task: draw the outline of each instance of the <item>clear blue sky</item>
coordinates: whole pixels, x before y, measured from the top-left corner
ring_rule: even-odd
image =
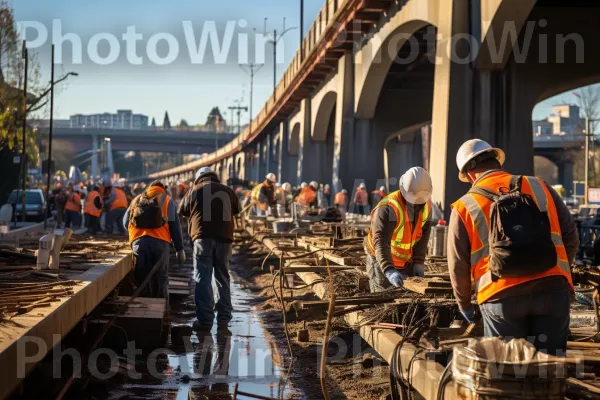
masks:
[[[75,33],[82,39],[83,57],[81,65],[72,65],[71,44],[65,44],[63,50],[65,63],[56,70],[57,76],[70,71],[78,72],[81,76],[71,79],[56,98],[56,118],[66,118],[75,113],[113,112],[118,109],[130,109],[156,118],[159,125],[167,109],[173,124],[185,117],[190,123],[203,123],[210,109],[217,105],[223,111],[243,94],[246,105],[249,98],[249,77],[237,65],[237,33],[253,34],[253,29],[263,32],[264,18],[268,18],[267,27],[269,31],[282,28],[283,18],[287,18],[286,27],[299,26],[299,0],[109,0],[99,1],[77,0],[11,0],[17,21],[39,21],[48,29],[47,45],[36,50],[44,75],[43,82],[49,81],[50,58],[50,43],[53,32],[53,18],[62,21],[62,34]],[[228,21],[236,22],[243,19],[247,21],[247,28],[236,28],[230,56],[226,65],[215,65],[210,51],[206,53],[205,63],[195,65],[191,63],[182,25],[182,21],[191,21],[198,43],[206,21],[215,21],[221,39]],[[174,35],[180,44],[179,58],[172,65],[158,66],[147,59],[146,44],[151,36],[162,32]],[[88,58],[87,47],[91,37],[100,33],[110,33],[120,40],[120,57],[114,64],[105,66],[96,65]],[[254,113],[259,110],[272,92],[272,45],[266,45],[266,64],[256,76],[254,94]],[[133,24],[144,37],[137,45],[137,53],[144,58],[143,65],[132,65],[128,62],[125,42],[120,39]],[[282,73],[298,48],[299,30],[292,30],[284,38],[284,63],[278,65],[278,76]],[[324,0],[305,0],[305,33],[322,6]],[[110,51],[106,41],[99,45],[99,55],[106,56]],[[163,41],[158,47],[159,55],[166,56],[168,49]],[[27,40],[35,39],[35,32],[29,29]],[[229,118],[229,111],[224,117]]]
[[[80,65],[72,65],[72,48],[70,44],[63,45],[64,63],[57,68],[57,77],[68,71],[77,72],[81,75],[62,86],[56,100],[56,118],[66,118],[75,113],[89,114],[127,109],[153,117],[161,124],[164,112],[168,111],[173,124],[184,118],[191,123],[203,123],[212,106],[219,106],[227,119],[230,115],[226,108],[243,97],[245,106],[249,102],[249,78],[238,66],[236,34],[241,33],[253,34],[253,29],[263,32],[264,17],[268,17],[267,30],[282,29],[284,16],[288,27],[299,25],[299,0],[106,0],[102,1],[76,0],[12,0],[17,21],[39,21],[46,27],[49,36],[46,45],[36,50],[42,70],[44,83],[49,81],[51,35],[59,33],[53,28],[53,19],[61,20],[62,34],[75,33],[81,38],[83,59]],[[248,25],[244,28],[236,26],[232,49],[225,65],[214,65],[212,52],[208,51],[203,64],[193,65],[190,60],[182,22],[191,21],[197,42],[207,21],[215,21],[222,41],[228,21],[235,23],[245,19]],[[175,36],[179,44],[179,57],[174,63],[164,66],[155,65],[148,59],[146,45],[150,37],[161,32]],[[87,48],[91,37],[102,33],[111,34],[118,38],[120,46],[119,59],[111,65],[97,65],[90,60]],[[273,72],[272,67],[271,46],[267,44],[265,65],[256,76],[254,91],[254,113],[258,112],[271,93]],[[122,38],[131,25],[144,37],[137,43],[137,54],[143,57],[143,65],[133,65],[128,61],[126,45]],[[289,31],[284,38],[284,58],[278,69],[278,79],[298,48],[299,31]],[[572,102],[574,98],[563,95],[543,102],[534,109],[534,119],[545,118],[550,112],[550,107],[565,100]],[[305,33],[323,5],[323,0],[305,0]],[[106,42],[101,42],[98,49],[100,55],[107,56],[110,48]],[[163,41],[158,47],[158,55],[165,56],[168,50]],[[27,39],[35,39],[35,33],[30,30]]]

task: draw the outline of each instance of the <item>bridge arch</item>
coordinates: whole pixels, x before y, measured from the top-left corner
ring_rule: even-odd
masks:
[[[360,119],[370,119],[374,117],[378,99],[385,81],[386,76],[392,65],[396,60],[401,49],[408,43],[416,43],[414,39],[416,33],[424,28],[438,26],[439,1],[430,0],[416,1],[400,2],[387,12],[389,17],[369,35],[368,40],[355,57],[355,109],[356,117]],[[436,33],[435,29],[430,29],[430,42],[435,43]]]
[[[298,156],[300,151],[300,141],[301,123],[297,122],[293,124],[293,125],[290,131],[290,135],[288,147],[288,151],[289,155],[294,156]]]

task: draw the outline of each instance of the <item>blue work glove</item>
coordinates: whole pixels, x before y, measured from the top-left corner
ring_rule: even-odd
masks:
[[[425,267],[424,263],[414,263],[413,266],[414,276],[419,277],[424,277],[425,275]]]
[[[384,273],[386,277],[391,284],[396,287],[403,287],[403,279],[401,273],[399,272],[394,268],[388,268]]]
[[[468,323],[475,323],[474,316],[475,311],[473,306],[470,306],[469,309],[465,310],[460,310],[463,316]]]

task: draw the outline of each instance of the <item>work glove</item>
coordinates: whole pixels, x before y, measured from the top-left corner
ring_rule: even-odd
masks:
[[[470,323],[470,324],[475,322],[475,310],[473,306],[471,306],[466,310],[461,310],[460,309],[461,313],[467,322]]]
[[[403,287],[403,279],[401,273],[399,272],[394,268],[388,268],[384,273],[386,277],[391,284],[396,287]]]
[[[186,259],[186,255],[184,250],[181,250],[177,252],[177,255],[178,263],[181,267],[182,266],[185,264]]]
[[[425,275],[425,265],[422,263],[414,263],[413,266],[414,276],[419,277],[424,277]]]

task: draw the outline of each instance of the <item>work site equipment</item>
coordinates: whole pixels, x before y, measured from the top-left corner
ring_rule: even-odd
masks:
[[[464,143],[458,150],[456,160],[459,171],[459,179],[463,182],[469,182],[468,178],[465,172],[462,172],[466,169],[472,169],[474,165],[470,164],[475,158],[481,154],[489,152],[495,152],[495,157],[502,166],[505,160],[505,154],[503,150],[493,147],[488,143],[480,139],[473,139]]]
[[[430,200],[432,191],[432,181],[428,172],[424,169],[420,167],[412,167],[400,178],[400,190],[405,200],[409,203],[417,205],[424,204]]]
[[[535,347],[523,339],[514,339],[507,343],[497,337],[480,340],[470,339],[467,346],[454,347],[451,368],[457,398],[466,399],[500,399],[517,398],[525,400],[550,399],[563,399],[565,394],[567,370],[564,359],[550,356],[536,351]]]

